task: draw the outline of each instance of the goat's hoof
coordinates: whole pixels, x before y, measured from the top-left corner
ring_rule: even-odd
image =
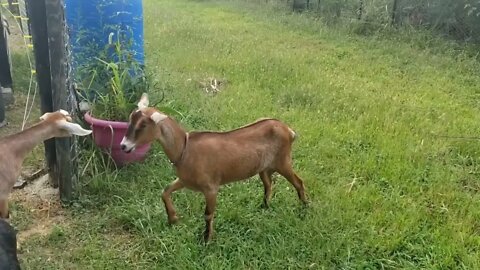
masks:
[[[211,241],[212,237],[212,234],[207,232],[205,232],[204,235],[204,243],[207,244]]]
[[[168,219],[168,223],[171,225],[177,224],[179,219],[177,216],[174,216]]]
[[[301,220],[305,220],[307,218],[308,214],[310,211],[310,209],[308,204],[302,204],[302,206],[299,210],[298,208],[298,213],[299,217]]]
[[[265,210],[270,208],[269,204],[263,203],[260,205],[260,208],[265,209]]]

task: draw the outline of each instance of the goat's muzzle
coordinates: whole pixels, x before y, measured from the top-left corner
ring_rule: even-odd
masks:
[[[132,142],[125,137],[124,137],[121,142],[120,144],[121,150],[127,153],[128,153],[132,152],[135,148],[135,143]]]

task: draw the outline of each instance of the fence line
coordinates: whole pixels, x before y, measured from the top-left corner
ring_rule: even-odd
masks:
[[[288,10],[303,12],[307,11],[314,16],[322,17],[329,22],[337,22],[339,18],[347,18],[369,23],[371,25],[390,25],[397,27],[408,25],[414,28],[431,30],[437,33],[454,39],[467,41],[480,42],[480,0],[365,0],[267,0],[266,2],[258,1],[254,1],[256,3],[266,3],[270,5],[276,5]],[[253,0],[243,0],[252,2]]]

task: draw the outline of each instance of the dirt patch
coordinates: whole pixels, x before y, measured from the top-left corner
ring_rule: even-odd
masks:
[[[34,225],[30,228],[29,229],[18,232],[17,237],[17,243],[20,250],[21,245],[27,241],[30,237],[35,236],[45,236],[49,235],[56,224],[64,224],[65,220],[63,216],[57,216],[50,219],[47,219],[37,220]]]
[[[50,175],[46,174],[31,183],[24,188],[24,193],[25,191],[27,198],[28,196],[30,200],[35,200],[39,199],[43,201],[58,201],[59,192],[58,188],[54,188],[50,186],[49,181],[49,176]]]
[[[18,232],[18,240],[19,246],[29,238],[35,235],[45,236],[49,234],[55,225],[67,223],[59,198],[59,192],[57,188],[52,188],[49,184],[49,175],[44,175],[26,186],[24,189],[16,190],[12,195],[12,201],[13,201],[20,205],[29,212],[31,219],[29,223],[32,224],[26,229]]]

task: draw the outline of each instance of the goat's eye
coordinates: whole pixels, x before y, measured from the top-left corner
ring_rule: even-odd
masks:
[[[140,129],[142,129],[146,128],[146,124],[141,124],[140,127]]]

